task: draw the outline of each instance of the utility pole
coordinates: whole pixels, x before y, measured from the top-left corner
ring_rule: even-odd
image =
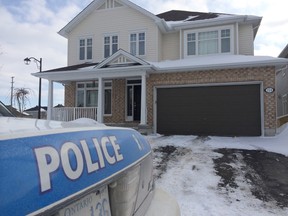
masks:
[[[11,77],[12,81],[11,82],[11,94],[10,103],[11,107],[13,107],[13,103],[12,105],[13,101],[13,97],[14,85],[14,77]]]

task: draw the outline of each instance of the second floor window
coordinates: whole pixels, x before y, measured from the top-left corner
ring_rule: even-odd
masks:
[[[104,39],[104,57],[106,58],[115,53],[118,49],[118,36],[116,35],[112,36],[105,36]]]
[[[92,38],[88,38],[84,39],[80,39],[79,44],[79,60],[91,60],[92,58],[92,47],[93,43],[92,42]]]
[[[231,51],[231,30],[229,29],[222,29],[220,30],[207,31],[199,32],[195,32],[187,33],[186,36],[186,56],[204,55],[222,53],[230,53]]]
[[[130,52],[132,55],[141,56],[145,55],[145,50],[146,36],[144,32],[140,32],[142,33],[134,33],[130,34]]]

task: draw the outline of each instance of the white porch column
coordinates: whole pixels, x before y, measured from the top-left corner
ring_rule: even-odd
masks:
[[[98,80],[98,99],[97,116],[97,120],[99,123],[103,123],[103,108],[104,96],[103,98],[104,90],[104,84],[103,79],[101,76]]]
[[[141,80],[141,112],[140,125],[146,125],[147,123],[147,117],[146,100],[146,88],[147,90],[146,83],[146,74],[143,74]]]
[[[53,90],[54,92],[53,85],[53,81],[51,80],[49,80],[48,87],[48,102],[47,106],[48,104],[47,109],[47,120],[51,120],[52,118],[53,101]]]

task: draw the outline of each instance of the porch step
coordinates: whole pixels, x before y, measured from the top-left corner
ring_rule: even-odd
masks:
[[[105,125],[115,127],[120,127],[131,128],[138,131],[140,133],[144,135],[147,135],[152,133],[152,127],[148,125],[139,125],[139,122],[133,122],[129,123],[125,122],[127,123],[105,123]]]

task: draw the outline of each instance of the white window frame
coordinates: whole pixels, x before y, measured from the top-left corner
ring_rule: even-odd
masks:
[[[184,31],[184,56],[185,58],[189,58],[197,56],[202,56],[219,54],[222,55],[229,54],[233,54],[234,52],[234,29],[233,25],[228,25],[226,26],[217,27],[211,28],[207,28],[195,30],[188,30]],[[214,31],[218,31],[218,51],[217,53],[205,54],[199,54],[199,42],[198,37],[199,33],[209,32],[213,32]],[[228,29],[230,30],[230,52],[226,52],[222,53],[221,50],[221,41],[222,37],[221,36],[221,31]],[[187,39],[189,34],[193,34],[194,33],[195,35],[195,55],[188,55],[188,39]]]
[[[114,54],[119,48],[119,38],[118,34],[105,34],[103,38],[103,48],[104,46],[103,54],[104,58],[106,58]],[[109,45],[109,54],[108,56],[104,55],[106,54],[105,51],[106,51],[105,48],[106,45]],[[113,43],[113,37],[117,37],[117,43]],[[113,53],[113,45],[114,45],[117,44],[117,48]],[[106,44],[106,38],[109,38],[109,44]]]
[[[131,54],[133,55],[142,57],[146,56],[147,36],[147,35],[146,31],[136,31],[134,32],[130,32],[129,37],[129,49]],[[136,36],[136,42],[135,40],[136,46],[136,54],[132,53],[131,49],[132,49],[131,43],[132,43],[131,39],[131,35],[132,35],[135,34]],[[144,41],[144,54],[140,54],[140,43],[142,42]],[[139,41],[139,36],[140,34],[144,34],[145,38],[144,40],[140,40]]]
[[[90,90],[97,90],[98,93],[98,84],[97,80],[96,82],[89,81],[91,82],[76,82],[76,96],[75,105],[77,108],[78,96],[78,91],[84,91],[84,102],[83,107],[87,107],[87,100],[86,102],[87,96],[87,91]],[[110,106],[111,113],[105,113],[104,114],[104,116],[111,116],[112,114],[112,81],[110,80],[104,82],[104,94],[106,90],[111,90],[111,97]],[[95,83],[95,86],[91,87],[86,86],[93,83]],[[105,112],[105,98],[105,94],[104,97],[104,113]],[[79,83],[80,84],[84,85],[84,87],[78,87]],[[97,108],[98,106],[98,101],[97,103]]]
[[[91,36],[87,37],[83,37],[79,38],[78,43],[78,60],[81,61],[92,61],[93,57],[93,37]],[[84,57],[85,58],[81,59],[81,50],[80,52],[81,47],[84,48]],[[88,48],[91,48],[91,58],[88,58]],[[83,46],[81,46],[81,41],[83,41],[84,39],[84,43],[85,42]],[[91,40],[92,44],[90,45],[88,45],[88,41]]]

